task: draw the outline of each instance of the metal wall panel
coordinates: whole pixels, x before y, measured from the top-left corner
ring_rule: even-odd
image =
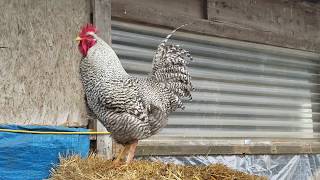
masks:
[[[171,41],[190,51],[195,60],[191,65],[189,69],[191,73],[196,90],[193,94],[193,102],[186,102],[186,109],[175,113],[170,116],[168,125],[156,138],[213,138],[315,138],[319,136],[318,132],[314,132],[314,128],[317,124],[312,118],[319,113],[312,110],[318,104],[312,101],[312,97],[318,95],[314,90],[318,86],[314,79],[319,76],[318,72],[320,66],[318,54],[275,47],[255,44],[178,32]],[[171,31],[160,29],[114,21],[112,25],[112,45],[126,70],[132,75],[145,76],[150,72],[153,55],[158,44]]]

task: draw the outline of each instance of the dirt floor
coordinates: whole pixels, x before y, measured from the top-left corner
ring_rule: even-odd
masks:
[[[87,159],[82,159],[78,156],[74,156],[65,158],[61,158],[61,162],[51,173],[51,180],[63,180],[67,179],[74,180],[96,180],[100,179],[107,180],[147,180],[151,179],[160,180],[222,180],[263,180],[268,179],[265,177],[260,177],[237,171],[220,164],[215,164],[207,166],[187,166],[170,164],[166,164],[161,162],[140,161],[134,161],[128,166],[123,165],[118,167],[113,166],[111,160],[105,160],[102,158],[95,155],[90,155]]]

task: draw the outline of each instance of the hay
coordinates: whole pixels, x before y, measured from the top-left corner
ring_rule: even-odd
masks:
[[[181,165],[167,164],[160,162],[152,162],[143,160],[133,161],[130,165],[126,166],[114,167],[110,160],[105,160],[102,158],[95,155],[90,155],[87,159],[83,159],[78,156],[73,156],[59,159],[61,163],[51,172],[51,180],[63,180],[67,179],[74,180],[72,179],[83,180],[93,180],[102,179],[106,180],[111,179],[116,180],[120,179],[127,180],[141,180],[156,179],[160,180],[169,179],[182,180],[186,179],[205,180],[209,179],[216,180],[265,180],[266,178],[247,174],[239,171],[233,170],[221,164],[217,164],[206,166],[185,166]]]

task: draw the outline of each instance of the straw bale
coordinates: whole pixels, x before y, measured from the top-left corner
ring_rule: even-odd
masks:
[[[87,158],[83,159],[78,156],[72,156],[60,159],[60,163],[52,172],[50,180],[63,180],[67,179],[72,180],[112,180],[118,179],[125,180],[147,180],[151,179],[158,180],[187,180],[191,179],[198,180],[266,180],[267,178],[248,174],[228,168],[227,166],[220,164],[214,164],[206,166],[187,166],[171,164],[167,164],[160,162],[153,162],[142,160],[137,160],[126,166],[124,165],[116,167],[112,165],[112,161],[104,159],[96,155],[92,154]]]

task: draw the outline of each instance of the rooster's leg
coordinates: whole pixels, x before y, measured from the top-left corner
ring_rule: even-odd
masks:
[[[122,147],[120,152],[117,157],[113,162],[114,165],[118,165],[125,155],[129,149],[130,145],[126,145]]]
[[[130,146],[129,150],[126,162],[126,164],[129,164],[133,159],[135,152],[138,142],[138,140],[134,141],[131,145],[130,143],[129,148]]]

